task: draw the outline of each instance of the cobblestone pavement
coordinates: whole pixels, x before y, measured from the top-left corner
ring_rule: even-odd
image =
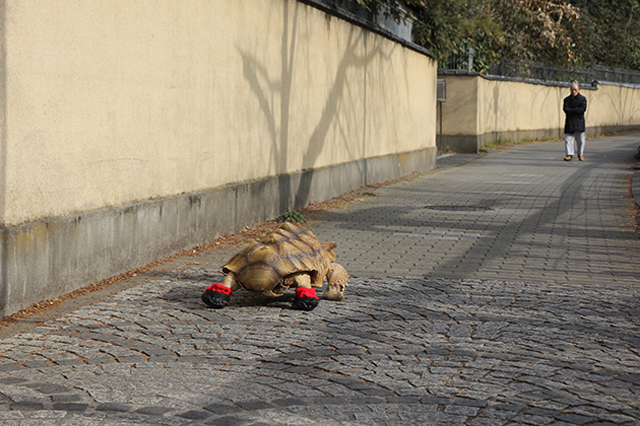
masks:
[[[640,425],[640,293],[638,289],[640,249],[629,185],[640,134],[588,140],[586,161],[565,163],[560,142],[520,146],[379,189],[346,210],[333,211],[313,230],[321,239],[338,241],[338,260],[353,274],[343,302],[322,301],[313,312],[293,311],[289,306],[290,294],[274,301],[238,291],[229,307],[218,311],[205,309],[199,297],[205,287],[222,278],[216,270],[229,252],[213,250],[168,271],[149,271],[147,282],[87,305],[26,331],[0,341],[0,426],[53,425],[202,425]]]

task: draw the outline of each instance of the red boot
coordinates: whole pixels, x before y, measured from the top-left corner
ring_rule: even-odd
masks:
[[[220,284],[216,283],[207,288],[203,294],[202,293],[201,299],[208,307],[216,309],[220,309],[226,306],[230,300],[230,296],[233,294],[231,289]]]
[[[318,296],[315,293],[315,289],[313,288],[298,287],[295,291],[295,297],[292,303],[292,308],[299,310],[303,310],[310,311],[317,307],[319,300]]]

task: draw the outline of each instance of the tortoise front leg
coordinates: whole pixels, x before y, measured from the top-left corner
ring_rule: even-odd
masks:
[[[296,294],[292,304],[293,309],[310,311],[317,307],[319,300],[318,296],[315,294],[315,290],[311,284],[311,276],[307,273],[302,273],[294,276],[293,279],[297,287],[295,291]]]
[[[344,267],[336,263],[334,263],[327,276],[328,285],[327,289],[323,294],[324,299],[339,301],[343,300],[345,289],[348,283],[349,276]]]
[[[222,285],[230,289],[232,292],[238,290],[241,286],[236,276],[233,272],[229,272],[221,284]]]

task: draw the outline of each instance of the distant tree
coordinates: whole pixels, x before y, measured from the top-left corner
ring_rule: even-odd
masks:
[[[439,61],[446,60],[452,53],[465,53],[469,48],[473,48],[476,53],[476,58],[473,69],[477,71],[485,71],[492,63],[496,61],[504,47],[504,33],[499,24],[494,21],[490,13],[490,9],[483,0],[433,0],[408,7],[415,19],[413,25],[413,33],[414,41],[430,50]]]
[[[570,35],[576,45],[575,50],[577,54],[575,59],[577,64],[586,66],[599,65],[640,70],[640,0],[611,0],[607,1],[581,0],[571,0],[572,4],[580,9],[581,17],[574,27],[570,29]]]
[[[504,35],[504,42],[501,56],[514,60],[543,62],[558,65],[562,65],[572,62],[575,56],[574,45],[566,30],[569,26],[579,18],[579,12],[576,8],[562,0],[486,0],[485,4],[493,20],[502,28]]]
[[[455,52],[473,47],[477,54],[476,68],[483,68],[500,57],[524,60],[542,59],[556,63],[571,59],[573,55],[570,42],[565,35],[563,23],[577,18],[578,12],[572,6],[561,0],[356,0],[363,6],[371,10],[384,10],[397,19],[413,18],[414,36],[415,42],[430,50],[437,59],[443,59]]]
[[[473,68],[480,71],[503,58],[518,62],[527,61],[541,62],[562,67],[600,65],[640,70],[640,0],[611,0],[607,1],[589,0],[342,0],[355,2],[369,10],[388,15],[398,20],[413,19],[413,36],[416,43],[430,50],[439,61],[473,46],[477,56]]]
[[[419,5],[409,8],[414,18],[413,27],[413,37],[415,42],[431,51],[438,60],[442,60],[457,50],[464,44],[465,36],[463,31],[464,19],[462,15],[464,13],[462,1],[453,0],[434,0],[429,2],[428,7],[422,7]]]

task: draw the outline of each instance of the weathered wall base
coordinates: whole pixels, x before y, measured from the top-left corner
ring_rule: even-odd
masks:
[[[484,137],[480,135],[438,135],[437,142],[438,149],[442,152],[469,153],[477,153],[484,144]]]
[[[461,153],[477,153],[487,143],[501,141],[514,141],[531,140],[554,139],[562,137],[558,129],[538,129],[540,130],[521,131],[493,132],[480,135],[442,135],[442,145],[438,144],[439,149],[443,151],[449,151]]]
[[[564,139],[564,134],[561,129],[540,129],[542,130],[499,132],[493,132],[481,135],[446,135],[438,136],[437,145],[439,150],[444,152],[449,151],[459,153],[477,153],[487,143],[501,141],[543,140],[548,139]],[[627,126],[620,125],[618,126],[606,126],[588,127],[586,130],[587,137],[594,137],[600,135],[624,131],[640,129],[640,126],[635,126],[631,125]]]
[[[586,137],[595,137],[600,135],[604,135],[613,133],[629,131],[635,131],[640,129],[640,125],[611,125],[609,126],[601,126],[587,127],[586,132]],[[564,138],[564,133],[561,137]]]
[[[130,205],[56,218],[0,229],[0,276],[3,284],[0,296],[0,317],[6,316],[34,303],[62,295],[93,282],[125,272],[239,229],[246,225],[276,217],[287,210],[301,208],[312,202],[325,200],[365,185],[404,176],[415,171],[427,171],[435,167],[436,148],[428,148],[417,151],[374,158],[240,184],[204,192],[192,193]]]

